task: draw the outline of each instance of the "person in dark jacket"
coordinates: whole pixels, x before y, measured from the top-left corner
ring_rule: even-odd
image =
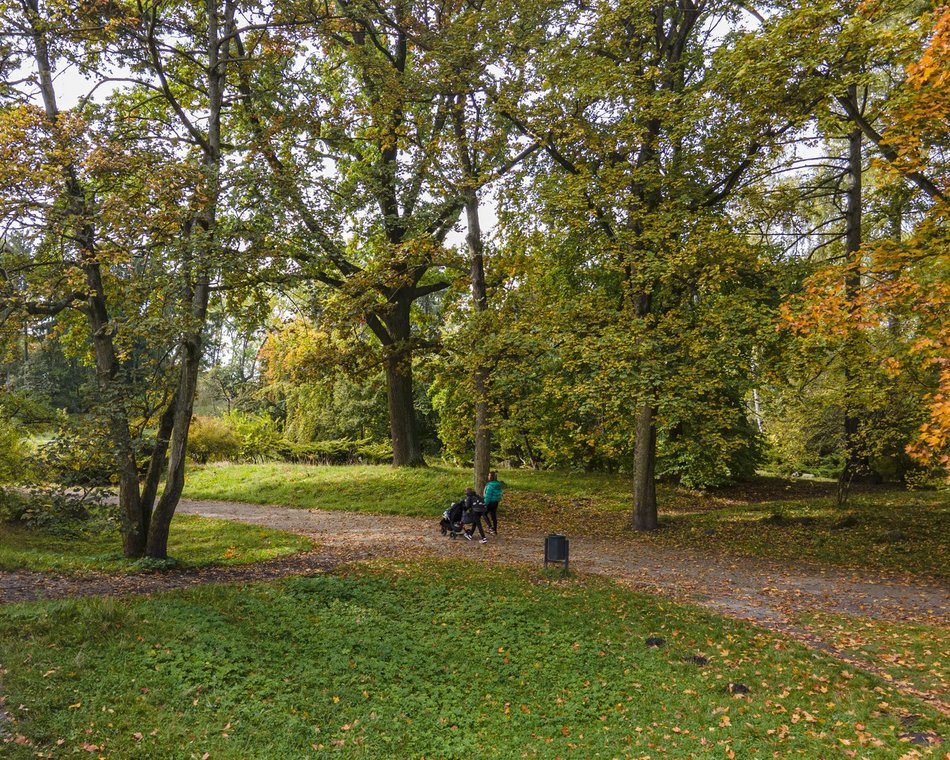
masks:
[[[497,535],[497,512],[499,503],[502,497],[502,482],[498,479],[496,471],[491,471],[484,491],[484,498],[486,509],[486,520],[489,530],[493,535]]]
[[[465,514],[464,521],[470,523],[470,527],[463,533],[468,540],[473,540],[474,530],[477,528],[480,534],[480,543],[487,543],[487,538],[481,520],[486,511],[484,502],[473,489],[469,488],[466,492],[465,503]]]

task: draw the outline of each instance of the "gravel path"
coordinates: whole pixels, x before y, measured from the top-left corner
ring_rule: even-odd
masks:
[[[812,611],[860,615],[893,622],[918,622],[950,628],[950,586],[913,578],[803,564],[792,566],[759,558],[740,558],[658,546],[632,536],[617,541],[573,536],[570,541],[572,571],[608,576],[636,589],[702,604],[718,612],[764,624],[787,625],[795,614]],[[495,563],[540,566],[543,560],[543,535],[517,530],[492,537],[487,545],[440,536],[437,519],[379,515],[363,513],[296,509],[242,503],[182,500],[177,512],[249,523],[302,534],[317,540],[319,548],[314,552],[255,565],[183,570],[133,576],[112,576],[92,573],[79,576],[29,572],[0,572],[0,603],[45,598],[145,592],[209,582],[235,582],[325,571],[339,562],[377,557],[439,556],[479,560]]]
[[[758,558],[735,558],[656,546],[634,538],[607,541],[582,537],[570,538],[571,568],[578,572],[610,576],[634,588],[695,601],[724,614],[766,622],[787,622],[788,613],[813,610],[859,615],[899,622],[911,620],[950,627],[950,586],[929,584],[910,577],[891,576],[806,565],[792,567]],[[298,509],[214,501],[182,501],[179,512],[233,520],[304,534],[317,540],[328,554],[397,557],[420,553],[501,563],[540,565],[543,560],[543,536],[513,532],[492,537],[486,545],[440,536],[437,519],[404,517]]]

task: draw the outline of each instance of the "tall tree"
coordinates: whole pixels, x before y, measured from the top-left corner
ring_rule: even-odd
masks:
[[[755,253],[731,236],[725,205],[749,169],[808,113],[813,99],[804,73],[780,65],[778,56],[789,51],[779,16],[769,22],[747,15],[748,4],[727,2],[658,2],[634,1],[589,3],[561,16],[562,28],[552,28],[547,52],[537,63],[538,90],[510,116],[527,134],[545,136],[549,170],[562,174],[546,183],[547,204],[573,228],[589,224],[591,255],[582,265],[606,273],[600,287],[610,288],[611,321],[601,334],[620,329],[632,346],[624,352],[636,371],[625,389],[635,429],[632,526],[639,531],[657,528],[656,469],[658,421],[677,406],[678,373],[686,372],[691,361],[688,335],[677,332],[688,326],[698,327],[694,305],[755,266]]]
[[[281,50],[291,48],[291,55],[275,61],[279,75],[248,71],[242,83],[248,131],[271,174],[269,203],[276,211],[276,224],[296,230],[285,255],[297,264],[300,275],[336,292],[335,304],[322,309],[321,317],[357,324],[379,341],[386,375],[395,466],[424,464],[413,407],[413,359],[419,349],[430,347],[432,342],[413,328],[414,303],[449,286],[439,266],[447,257],[444,245],[473,192],[493,178],[492,173],[463,178],[445,155],[453,130],[452,113],[458,98],[467,94],[453,87],[466,82],[459,74],[466,61],[484,67],[475,51],[490,32],[479,7],[461,1],[432,7],[429,3],[397,2],[376,4],[340,3],[332,6],[328,16],[309,19],[313,44],[295,31],[282,36]]]
[[[92,6],[69,10],[26,0],[2,6],[3,22],[16,32],[18,62],[29,70],[27,81],[4,89],[2,148],[6,156],[0,187],[4,222],[38,241],[34,252],[4,257],[3,302],[6,309],[39,316],[74,314],[70,328],[96,368],[98,409],[108,425],[118,481],[125,555],[165,558],[170,523],[182,491],[187,441],[202,350],[202,334],[211,293],[223,270],[231,242],[223,234],[219,210],[223,194],[226,147],[223,124],[238,8],[234,2],[128,7]],[[63,108],[56,72],[72,67],[90,77],[88,95]],[[139,480],[145,428],[157,425],[156,439],[149,447],[143,481]],[[131,83],[99,102],[93,95],[102,84],[118,79]]]

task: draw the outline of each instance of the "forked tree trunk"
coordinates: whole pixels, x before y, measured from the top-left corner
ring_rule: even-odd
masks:
[[[655,481],[656,445],[655,409],[648,403],[643,403],[639,409],[636,424],[633,477],[634,483],[634,503],[633,528],[638,531],[652,531],[658,528],[656,485]]]
[[[151,516],[146,551],[147,556],[156,559],[165,559],[167,555],[167,545],[171,521],[180,500],[184,488],[187,442],[193,413],[195,393],[200,366],[201,352],[201,333],[192,333],[183,342],[182,349],[183,357],[178,389],[175,395],[171,438],[169,447],[168,470],[164,490]],[[209,292],[208,284],[204,283],[198,286],[196,297],[198,309],[203,313],[207,307]]]

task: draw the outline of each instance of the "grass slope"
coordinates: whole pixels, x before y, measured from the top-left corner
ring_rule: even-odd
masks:
[[[742,757],[767,756],[896,758],[909,750],[901,720],[914,715],[914,732],[950,735],[948,722],[887,685],[768,633],[688,607],[663,603],[603,581],[559,582],[538,575],[459,563],[366,566],[348,573],[243,587],[206,587],[135,601],[92,600],[21,605],[0,609],[0,659],[4,664],[2,693],[10,716],[4,753],[15,760],[42,753],[151,758],[419,757]],[[729,681],[749,686],[747,696],[728,692]],[[649,636],[664,637],[665,647],[646,647]],[[689,660],[698,654],[709,659],[704,666]]]
[[[441,466],[397,469],[387,465],[316,466],[284,463],[259,464],[215,464],[189,469],[183,498],[226,500],[328,510],[353,510],[412,516],[429,516],[439,513],[452,501],[461,497],[471,484],[471,470]],[[506,470],[501,474],[506,486],[514,492],[531,493],[555,493],[565,498],[585,498],[595,493],[600,503],[607,509],[625,509],[628,487],[622,479],[602,474],[571,474],[526,470]]]
[[[220,520],[207,519],[188,515],[177,515],[174,520],[169,540],[169,556],[185,567],[251,563],[308,550],[313,547],[313,542],[304,537],[279,531]],[[117,531],[85,532],[73,535],[65,535],[0,523],[0,570],[80,571],[89,570],[109,572],[134,571],[142,564],[126,560],[121,553],[121,539]]]

